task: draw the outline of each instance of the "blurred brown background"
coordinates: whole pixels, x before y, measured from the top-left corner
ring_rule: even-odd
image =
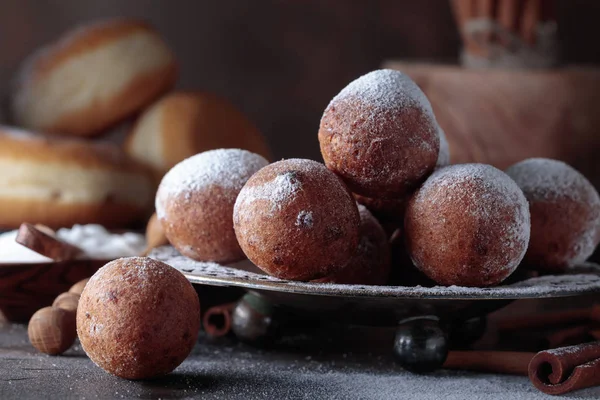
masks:
[[[447,0],[382,0],[372,1],[318,0],[192,1],[109,0],[97,1],[65,0],[40,1],[28,0],[0,0],[0,90],[6,91],[13,71],[22,59],[39,46],[52,40],[67,29],[90,20],[114,16],[132,16],[150,20],[163,33],[179,58],[182,67],[178,88],[210,90],[228,97],[248,114],[268,137],[276,157],[297,157],[320,158],[316,133],[322,111],[332,97],[349,81],[361,74],[379,67],[385,59],[423,60],[456,62],[460,45],[458,33]],[[559,24],[562,53],[565,61],[573,63],[600,63],[600,46],[597,40],[600,36],[600,2],[593,0],[559,1]]]

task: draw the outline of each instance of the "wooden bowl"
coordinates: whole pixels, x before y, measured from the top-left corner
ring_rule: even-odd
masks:
[[[570,164],[586,176],[596,187],[600,189],[600,166],[598,159],[600,142],[600,68],[570,66],[553,69],[468,69],[457,66],[389,61],[383,66],[404,72],[417,83],[429,98],[440,126],[444,129],[449,143],[452,163],[478,162],[491,164],[502,170],[517,162],[530,157],[543,157],[559,159]]]
[[[13,322],[27,322],[32,314],[39,309],[50,305],[58,295],[69,290],[72,285],[81,280],[92,276],[96,271],[111,260],[70,260],[59,262],[25,263],[0,263],[0,320],[4,319]]]

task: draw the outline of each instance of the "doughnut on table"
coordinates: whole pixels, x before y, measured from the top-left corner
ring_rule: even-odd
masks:
[[[269,344],[270,339],[280,333],[283,325],[300,322],[305,323],[332,320],[355,325],[380,326],[397,326],[394,350],[395,357],[405,369],[419,372],[433,370],[442,365],[451,346],[464,346],[478,339],[485,330],[486,315],[507,305],[514,300],[581,296],[600,292],[600,266],[590,263],[583,264],[572,269],[568,274],[537,277],[489,288],[445,287],[367,286],[360,285],[322,284],[288,281],[265,275],[248,260],[226,266],[208,262],[198,262],[182,256],[170,246],[163,246],[154,250],[149,256],[166,263],[181,271],[191,283],[202,285],[240,287],[247,290],[248,294],[239,301],[233,313],[233,331],[240,340],[257,344]]]

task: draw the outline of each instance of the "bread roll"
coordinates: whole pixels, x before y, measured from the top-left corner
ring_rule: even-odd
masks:
[[[98,223],[108,227],[123,227],[145,215],[152,203],[153,189],[151,176],[146,169],[128,158],[119,148],[108,144],[94,144],[77,140],[48,139],[26,132],[0,126],[0,168],[3,172],[0,176],[0,228],[11,229],[16,228],[23,222],[39,223],[55,228],[90,223]]]
[[[268,159],[270,155],[265,140],[258,130],[233,104],[213,94],[197,92],[175,92],[164,97],[144,112],[140,117],[128,138],[125,147],[128,154],[133,158],[150,166],[161,176],[179,162],[201,152],[221,148],[240,148],[259,154]]]
[[[29,129],[78,136],[92,136],[141,109],[170,88],[175,82],[177,70],[174,56],[156,30],[144,22],[131,19],[113,19],[83,26],[66,33],[59,39],[31,55],[24,63],[19,72],[11,102],[14,123]]]

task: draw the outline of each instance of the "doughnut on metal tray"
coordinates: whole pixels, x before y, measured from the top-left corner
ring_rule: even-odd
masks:
[[[164,246],[153,250],[149,256],[164,262],[181,271],[191,283],[216,286],[233,286],[263,292],[275,292],[302,295],[360,298],[464,300],[505,300],[575,296],[600,292],[600,266],[592,263],[585,263],[570,269],[566,274],[541,276],[488,288],[476,288],[452,286],[447,287],[439,286],[432,287],[416,286],[382,286],[314,283],[283,280],[264,274],[248,260],[228,265],[221,265],[210,262],[198,262],[183,256],[170,246]]]

